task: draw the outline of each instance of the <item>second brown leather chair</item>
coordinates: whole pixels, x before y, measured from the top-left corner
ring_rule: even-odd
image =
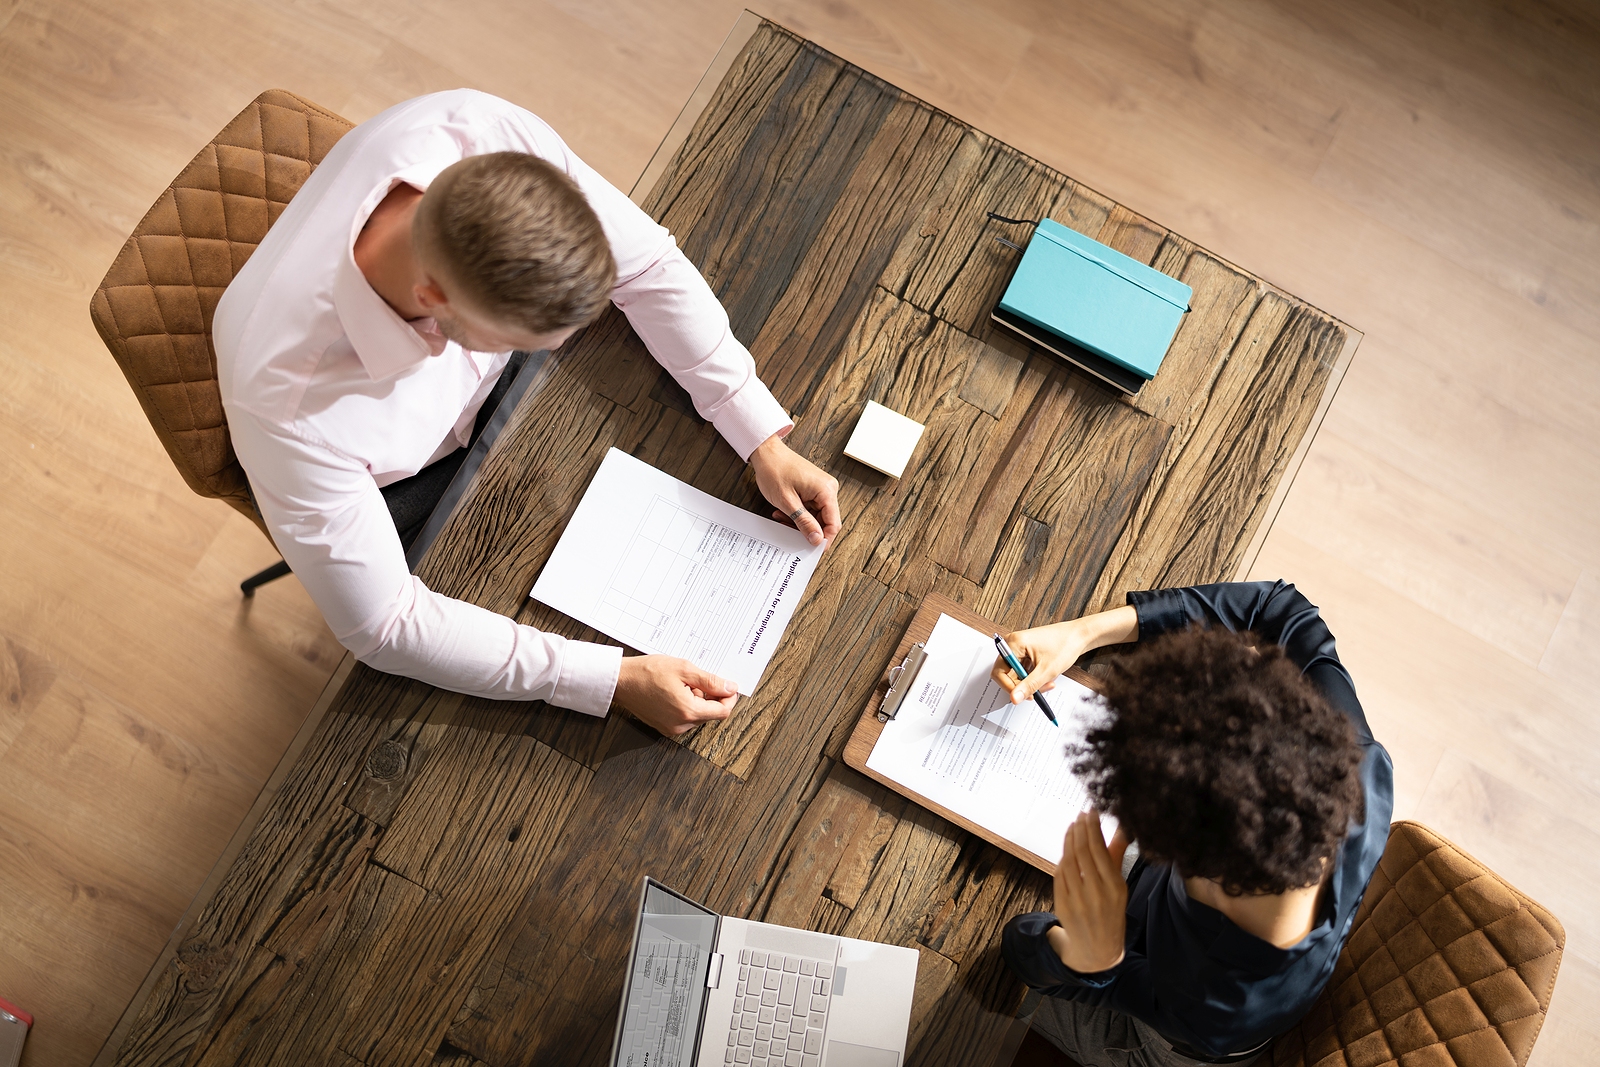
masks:
[[[1269,1063],[1280,1067],[1524,1067],[1547,1012],[1564,946],[1564,930],[1554,916],[1467,854],[1418,823],[1394,822],[1387,845],[1324,995],[1296,1027],[1275,1039]]]

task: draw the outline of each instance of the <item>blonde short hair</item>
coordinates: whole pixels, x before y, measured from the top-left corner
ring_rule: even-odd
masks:
[[[615,282],[616,266],[600,221],[575,182],[557,167],[534,155],[515,152],[499,152],[465,158],[442,171],[424,194],[414,221],[413,238],[424,261],[446,275],[444,281],[478,311],[537,334],[589,324],[603,309]]]

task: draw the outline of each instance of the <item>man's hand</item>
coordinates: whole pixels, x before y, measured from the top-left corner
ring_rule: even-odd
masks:
[[[644,655],[623,657],[613,701],[666,736],[677,737],[703,722],[727,718],[737,699],[737,689],[732,683],[717,677],[686,660],[663,655]]]
[[[757,484],[765,498],[775,507],[774,518],[789,522],[806,535],[811,544],[816,545],[834,537],[840,529],[837,480],[791,450],[778,435],[772,435],[751,454],[749,461],[755,473]]]
[[[1020,680],[998,656],[990,676],[1010,694],[1012,703],[1019,704],[1031,698],[1036,691],[1052,691],[1056,679],[1088,651],[1107,645],[1135,641],[1138,637],[1138,619],[1136,610],[1129,605],[1077,619],[1005,634],[1004,639],[1028,672],[1027,678]]]
[[[1099,813],[1091,810],[1080,815],[1069,828],[1065,838],[1063,855],[1054,877],[1054,913],[1060,924],[1047,932],[1047,939],[1061,961],[1073,971],[1086,974],[1105,971],[1123,960],[1126,923],[1127,886],[1119,871],[1128,844],[1119,827],[1109,849],[1104,841]]]

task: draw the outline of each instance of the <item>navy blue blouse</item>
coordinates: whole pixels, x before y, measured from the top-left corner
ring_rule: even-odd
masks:
[[[1188,897],[1180,872],[1167,865],[1137,864],[1129,890],[1125,957],[1116,967],[1086,975],[1067,968],[1047,943],[1046,933],[1057,921],[1050,913],[1036,912],[1016,917],[1004,928],[1003,951],[1007,961],[1029,986],[1049,995],[1104,1006],[1139,1018],[1170,1040],[1203,1057],[1222,1057],[1253,1048],[1293,1024],[1308,1010],[1327,983],[1368,882],[1385,848],[1393,805],[1393,766],[1387,751],[1372,736],[1349,675],[1337,657],[1333,639],[1315,607],[1292,586],[1281,581],[1225,584],[1127,594],[1137,610],[1141,640],[1198,623],[1253,633],[1281,646],[1334,707],[1349,717],[1363,752],[1360,776],[1365,795],[1364,813],[1343,842],[1311,934],[1285,950],[1242,930],[1220,912]]]

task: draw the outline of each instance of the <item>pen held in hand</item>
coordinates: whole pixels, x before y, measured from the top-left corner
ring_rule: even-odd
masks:
[[[993,639],[997,652],[1017,677],[1019,681],[1026,678],[1028,673],[1000,634],[995,632]],[[1052,724],[1059,726],[1057,718],[1041,692],[1035,692],[1032,699]]]

